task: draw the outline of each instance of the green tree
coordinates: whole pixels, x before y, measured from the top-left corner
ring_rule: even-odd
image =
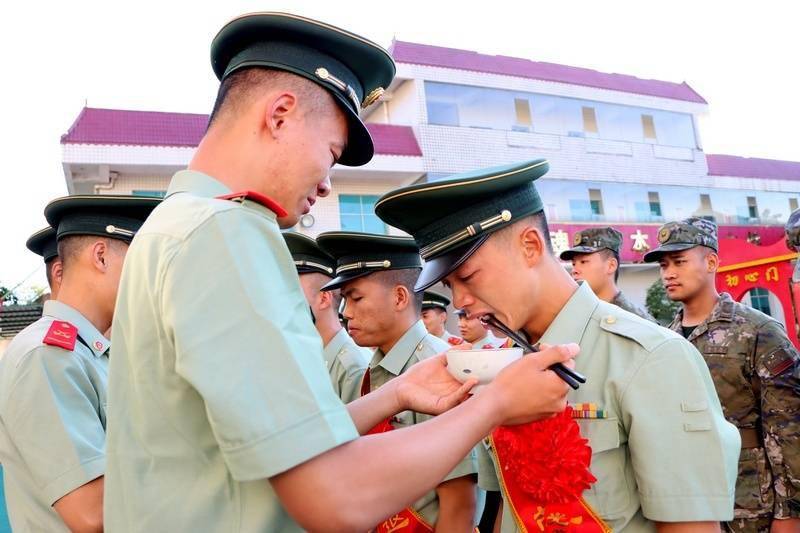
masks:
[[[18,298],[16,294],[10,289],[4,286],[0,285],[0,304],[5,305],[14,305],[18,303]]]
[[[667,296],[666,292],[660,279],[656,279],[652,285],[648,288],[646,296],[646,306],[651,315],[662,325],[667,325],[671,322],[680,306],[680,303],[670,300]]]

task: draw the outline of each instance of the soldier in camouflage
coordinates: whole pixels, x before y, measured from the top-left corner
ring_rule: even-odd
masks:
[[[695,217],[665,224],[658,233],[659,247],[645,255],[645,262],[659,262],[663,281],[669,298],[683,304],[670,327],[693,343],[703,355],[709,367],[727,419],[739,428],[742,443],[735,497],[734,521],[723,524],[726,530],[734,532],[800,532],[800,381],[796,377],[800,356],[787,337],[783,325],[759,311],[734,301],[727,293],[718,294],[715,285],[715,274],[719,264],[716,223]]]
[[[612,227],[598,227],[585,229],[575,234],[573,242],[573,247],[561,253],[559,258],[563,261],[572,261],[572,276],[577,281],[584,281],[588,283],[594,293],[601,299],[648,320],[655,322],[655,320],[646,310],[630,301],[617,286],[620,261],[619,253],[623,235]]]
[[[786,242],[787,247],[796,251],[800,251],[800,208],[791,213],[785,226]],[[793,281],[800,282],[800,260],[796,260],[795,264],[795,268],[793,276]]]

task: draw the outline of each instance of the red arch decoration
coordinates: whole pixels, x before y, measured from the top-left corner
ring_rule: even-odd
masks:
[[[800,308],[800,284],[792,284],[793,261],[798,257],[798,253],[788,248],[782,239],[769,246],[758,246],[741,239],[721,239],[719,243],[721,264],[716,276],[716,287],[721,292],[729,292],[735,301],[740,301],[748,291],[754,288],[762,288],[774,293],[782,305],[787,334],[796,347],[800,348],[798,312]]]

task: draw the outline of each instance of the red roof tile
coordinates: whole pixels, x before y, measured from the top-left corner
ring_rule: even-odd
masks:
[[[749,158],[731,155],[707,154],[708,174],[715,176],[729,176],[800,181],[800,162],[753,158]]]
[[[90,108],[83,109],[67,133],[61,137],[61,144],[96,144],[150,146],[193,147],[198,145],[205,131],[209,115],[198,114]],[[373,137],[377,155],[421,156],[422,152],[411,127],[405,126],[377,124],[367,124],[368,128]]]
[[[705,104],[705,100],[685,82],[680,83],[643,79],[628,75],[604,73],[589,69],[504,56],[495,56],[482,54],[472,51],[406,42],[395,40],[389,50],[397,62],[481,72],[564,83],[673,99]]]

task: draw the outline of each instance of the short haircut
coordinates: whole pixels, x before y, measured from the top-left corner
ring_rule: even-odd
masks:
[[[64,237],[58,241],[58,255],[61,259],[62,264],[62,268],[65,272],[71,264],[75,261],[86,247],[90,246],[99,241],[104,241],[109,249],[118,252],[128,244],[116,239],[91,235],[75,235]]]
[[[404,269],[381,271],[373,274],[383,285],[394,287],[399,285],[405,287],[411,295],[411,302],[416,313],[420,315],[421,311],[423,298],[423,291],[415,292],[414,287],[419,277],[421,270],[420,268],[414,268],[410,269]]]
[[[524,217],[506,227],[503,228],[496,233],[502,238],[508,240],[515,236],[515,231],[522,226],[534,226],[541,233],[545,243],[545,250],[550,255],[554,255],[551,238],[546,216],[543,212],[539,212]]]
[[[620,258],[619,254],[615,251],[607,248],[603,248],[598,252],[605,261],[612,258],[616,259],[617,265],[614,274],[614,278],[615,284],[618,280],[620,271]]]
[[[320,94],[325,90],[312,82],[294,74],[284,71],[259,67],[251,67],[238,70],[224,79],[220,85],[208,125],[209,129],[217,119],[230,113],[237,113],[248,102],[262,91],[278,86],[290,89],[300,97],[306,107],[306,112],[316,111],[319,107]]]

